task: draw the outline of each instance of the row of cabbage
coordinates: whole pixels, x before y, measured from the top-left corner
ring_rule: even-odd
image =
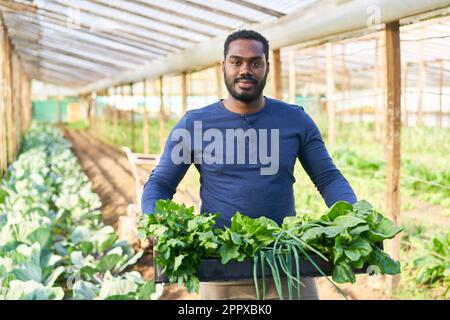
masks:
[[[1,187],[6,195],[0,202],[0,299],[157,299],[153,282],[144,280],[139,272],[127,270],[143,255],[142,251],[137,252],[124,241],[119,241],[113,228],[103,224],[100,210],[101,204],[98,196],[93,192],[91,183],[81,169],[77,159],[71,151],[69,142],[65,140],[59,129],[34,123],[24,142],[20,156],[9,168]]]

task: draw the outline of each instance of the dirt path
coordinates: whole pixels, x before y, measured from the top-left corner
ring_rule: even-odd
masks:
[[[127,206],[135,201],[135,181],[132,175],[129,163],[125,153],[118,149],[104,143],[87,131],[81,130],[71,130],[63,129],[64,135],[71,143],[73,151],[77,157],[83,169],[90,179],[94,190],[99,196],[103,205],[101,209],[103,215],[103,219],[106,224],[111,225],[117,230],[117,224],[119,216],[127,214]],[[180,288],[176,285],[166,285],[162,299],[198,299],[198,295],[188,293],[184,288]],[[144,256],[140,260],[134,269],[141,272],[144,278],[149,279],[153,279],[153,264],[151,252],[146,251]],[[175,198],[178,201],[190,204],[193,200],[178,192]],[[142,170],[138,173],[148,177],[149,173]]]
[[[104,143],[87,131],[77,130],[64,130],[64,135],[72,144],[72,148],[79,160],[83,169],[91,180],[94,190],[100,197],[103,204],[102,209],[105,224],[111,225],[117,230],[118,217],[127,213],[127,205],[134,202],[135,183],[126,154],[120,150]],[[358,275],[356,284],[345,284],[339,286],[347,296],[348,299],[389,299],[388,295],[378,288],[377,280],[364,275]],[[331,299],[345,299],[325,278],[319,278],[318,282],[320,298],[324,300]],[[176,285],[167,285],[162,299],[198,299],[198,295],[188,293],[184,288],[180,288]],[[148,251],[138,263],[134,269],[142,273],[145,279],[153,278],[152,252]],[[198,182],[196,174],[188,172],[180,187],[189,190],[192,195],[198,195]],[[178,191],[173,199],[178,202],[193,205],[196,200]],[[142,170],[138,173],[146,179],[150,173]]]

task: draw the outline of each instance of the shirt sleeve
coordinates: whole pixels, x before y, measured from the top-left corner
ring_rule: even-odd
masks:
[[[305,113],[304,124],[305,131],[303,132],[302,141],[298,155],[300,162],[324,200],[327,206],[330,207],[335,203],[339,201],[345,201],[354,204],[357,200],[356,196],[349,183],[337,168],[333,162],[327,150],[319,129],[311,118]]]
[[[187,128],[187,121],[188,115],[186,114],[175,126],[170,133],[165,145],[163,153],[157,166],[151,173],[148,180],[144,185],[141,201],[141,208],[143,213],[153,215],[156,201],[161,199],[165,200],[172,199],[176,191],[178,185],[185,175],[192,161],[192,154],[189,154],[190,162],[185,161],[178,163],[181,161],[174,161],[172,152],[176,146],[176,156],[179,156],[180,143],[184,145],[184,152],[188,152],[191,153],[191,139],[181,138],[179,134],[173,134],[181,131],[179,129],[185,133],[190,134]]]

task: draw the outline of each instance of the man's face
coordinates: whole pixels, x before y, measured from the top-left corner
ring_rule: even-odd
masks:
[[[266,59],[263,49],[263,44],[256,40],[244,39],[233,40],[229,45],[228,53],[223,64],[223,69],[226,87],[233,98],[246,103],[253,101],[260,97],[265,86],[267,77],[269,70],[269,65]]]

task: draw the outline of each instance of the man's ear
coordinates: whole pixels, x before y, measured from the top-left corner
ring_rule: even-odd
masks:
[[[221,67],[223,73],[224,72],[224,68],[225,62],[224,59],[221,63]]]

